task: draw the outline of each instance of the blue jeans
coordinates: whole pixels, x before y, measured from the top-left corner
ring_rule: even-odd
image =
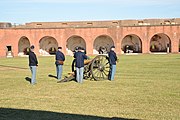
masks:
[[[76,79],[78,83],[82,83],[83,81],[83,77],[84,67],[82,67],[80,68],[76,67]]]
[[[110,65],[109,78],[108,76],[109,80],[113,81],[111,80],[114,80],[114,76],[116,71],[116,65]]]
[[[61,78],[63,69],[63,65],[56,65],[57,78],[59,81]]]
[[[36,84],[36,68],[38,67],[34,66],[30,66],[30,68],[32,75],[31,80],[31,84]]]

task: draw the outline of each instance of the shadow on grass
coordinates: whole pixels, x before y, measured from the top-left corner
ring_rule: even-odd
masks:
[[[51,74],[49,74],[48,77],[51,77],[57,79],[57,77]]]
[[[27,77],[25,77],[25,80],[29,82],[30,84],[31,82],[31,78]]]
[[[19,67],[13,66],[1,65],[0,65],[0,67],[3,67],[13,69],[21,69],[25,70],[29,68]]]
[[[112,117],[112,118],[96,116],[88,115],[73,114],[63,113],[54,112],[46,111],[34,110],[20,109],[4,108],[0,108],[0,119],[3,120],[139,120],[137,119],[121,118]]]

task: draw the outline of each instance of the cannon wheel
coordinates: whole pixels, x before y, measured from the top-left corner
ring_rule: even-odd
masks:
[[[108,75],[110,70],[110,66],[108,58],[106,55],[99,55],[95,57],[92,62],[91,67],[91,71],[92,77],[96,80],[103,80],[107,79],[106,80],[108,79]]]

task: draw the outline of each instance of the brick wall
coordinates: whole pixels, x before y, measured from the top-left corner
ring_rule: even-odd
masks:
[[[32,44],[36,47],[35,51],[39,56],[39,41],[44,37],[48,36],[52,37],[57,40],[59,46],[61,46],[64,48],[63,51],[66,55],[66,47],[67,41],[70,37],[74,36],[78,36],[84,39],[84,40],[86,44],[87,53],[89,54],[93,54],[93,45],[96,38],[103,35],[112,38],[113,41],[116,47],[116,51],[118,55],[122,53],[121,46],[123,38],[124,38],[128,35],[134,35],[140,38],[140,39],[142,43],[142,53],[150,53],[150,41],[152,37],[156,34],[162,33],[168,36],[171,41],[171,45],[172,45],[171,49],[172,53],[179,53],[179,49],[180,29],[178,25],[170,25],[166,26],[162,25],[164,26],[133,26],[125,27],[119,26],[99,28],[85,27],[87,28],[47,28],[41,29],[43,28],[18,28],[0,29],[0,55],[1,57],[6,56],[7,46],[12,46],[12,50],[15,56],[19,55],[18,54],[18,43],[19,41],[23,36],[28,38],[30,42],[31,46]]]

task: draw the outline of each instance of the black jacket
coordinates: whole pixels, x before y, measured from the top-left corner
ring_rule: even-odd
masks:
[[[59,64],[61,63],[57,62],[58,60],[63,61],[65,61],[65,56],[64,55],[61,51],[57,51],[56,54],[56,59],[55,57],[56,61],[55,64],[57,65],[61,65]]]
[[[34,52],[30,51],[29,54],[29,66],[37,66],[38,65],[38,61],[36,56]]]
[[[117,57],[115,52],[111,50],[108,54],[109,58],[110,65],[116,65]]]
[[[85,53],[79,51],[75,53],[74,56],[74,58],[77,60],[75,61],[76,65],[75,66],[79,68],[84,67],[84,59],[87,59],[87,55],[86,57]]]

